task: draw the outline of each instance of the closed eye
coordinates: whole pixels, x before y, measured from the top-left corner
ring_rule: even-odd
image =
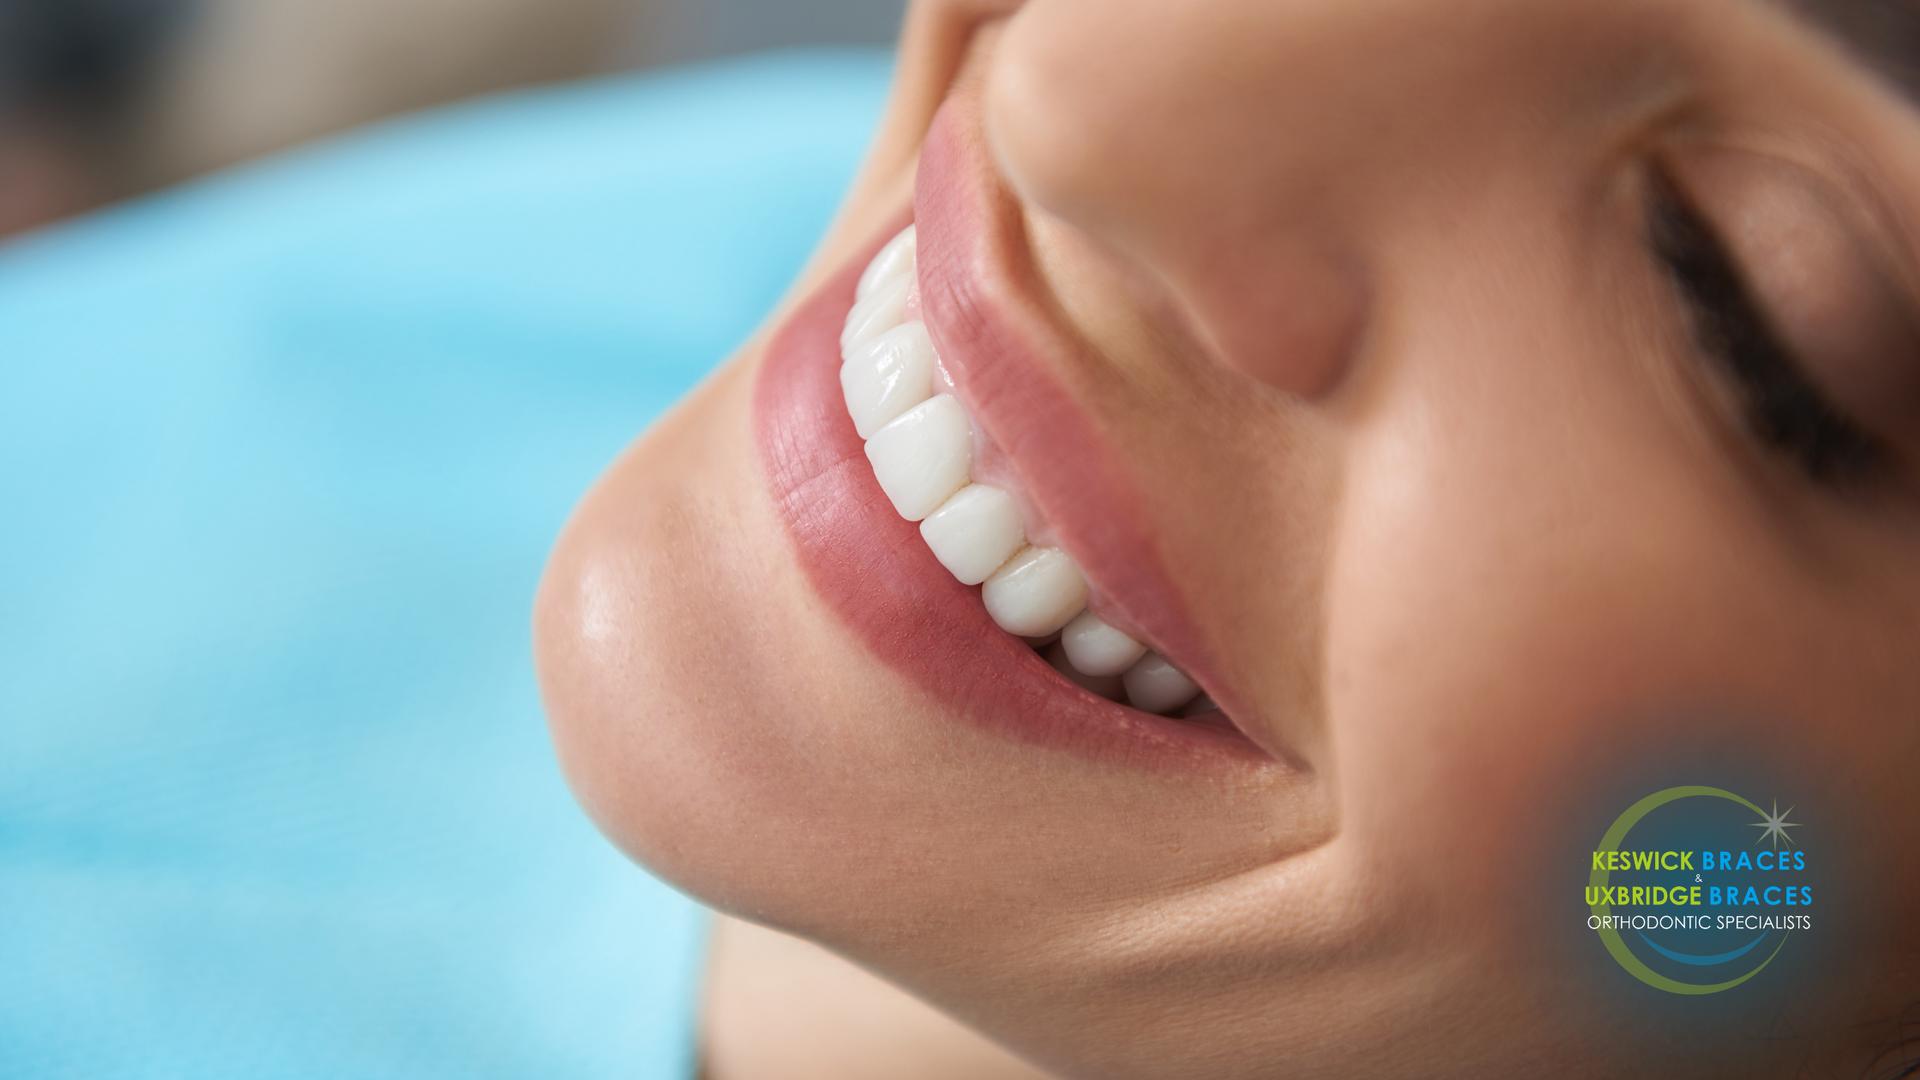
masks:
[[[1879,442],[1826,398],[1774,331],[1720,238],[1670,178],[1656,173],[1650,186],[1648,225],[1651,245],[1685,303],[1697,345],[1735,386],[1749,431],[1771,452],[1790,458],[1809,479],[1832,490],[1853,491],[1872,484],[1889,471],[1893,459]]]

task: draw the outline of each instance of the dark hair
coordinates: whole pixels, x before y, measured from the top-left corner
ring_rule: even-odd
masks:
[[[0,108],[47,105],[82,110],[109,108],[120,103],[188,13],[191,0],[0,0]]]
[[[1868,64],[1913,97],[1920,97],[1920,12],[1912,0],[1790,0],[1789,6],[1811,22],[1824,28]]]

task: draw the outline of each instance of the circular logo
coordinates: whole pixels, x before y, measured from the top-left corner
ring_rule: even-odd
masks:
[[[1641,982],[1669,993],[1699,995],[1724,991],[1750,980],[1778,956],[1794,932],[1810,930],[1813,898],[1808,855],[1789,835],[1800,824],[1786,820],[1795,807],[1768,812],[1741,796],[1716,787],[1690,785],[1665,789],[1637,801],[1616,819],[1592,854],[1591,873],[1586,891],[1587,923],[1618,963]]]

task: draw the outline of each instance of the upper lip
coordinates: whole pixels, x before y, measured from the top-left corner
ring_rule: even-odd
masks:
[[[1208,646],[1154,541],[1143,501],[1105,435],[1041,359],[1088,348],[1056,322],[1036,298],[1034,271],[1019,202],[1001,183],[979,130],[977,104],[956,95],[937,113],[922,150],[915,202],[922,315],[959,396],[980,428],[1006,453],[1029,496],[1104,600],[1143,634],[1149,643],[1201,685],[1231,718],[1241,711],[1231,688],[1218,679]]]

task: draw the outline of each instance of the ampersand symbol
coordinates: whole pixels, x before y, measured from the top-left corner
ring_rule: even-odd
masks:
[[[1695,877],[1696,882],[1700,882],[1702,880],[1700,874],[1696,873],[1696,879]]]

